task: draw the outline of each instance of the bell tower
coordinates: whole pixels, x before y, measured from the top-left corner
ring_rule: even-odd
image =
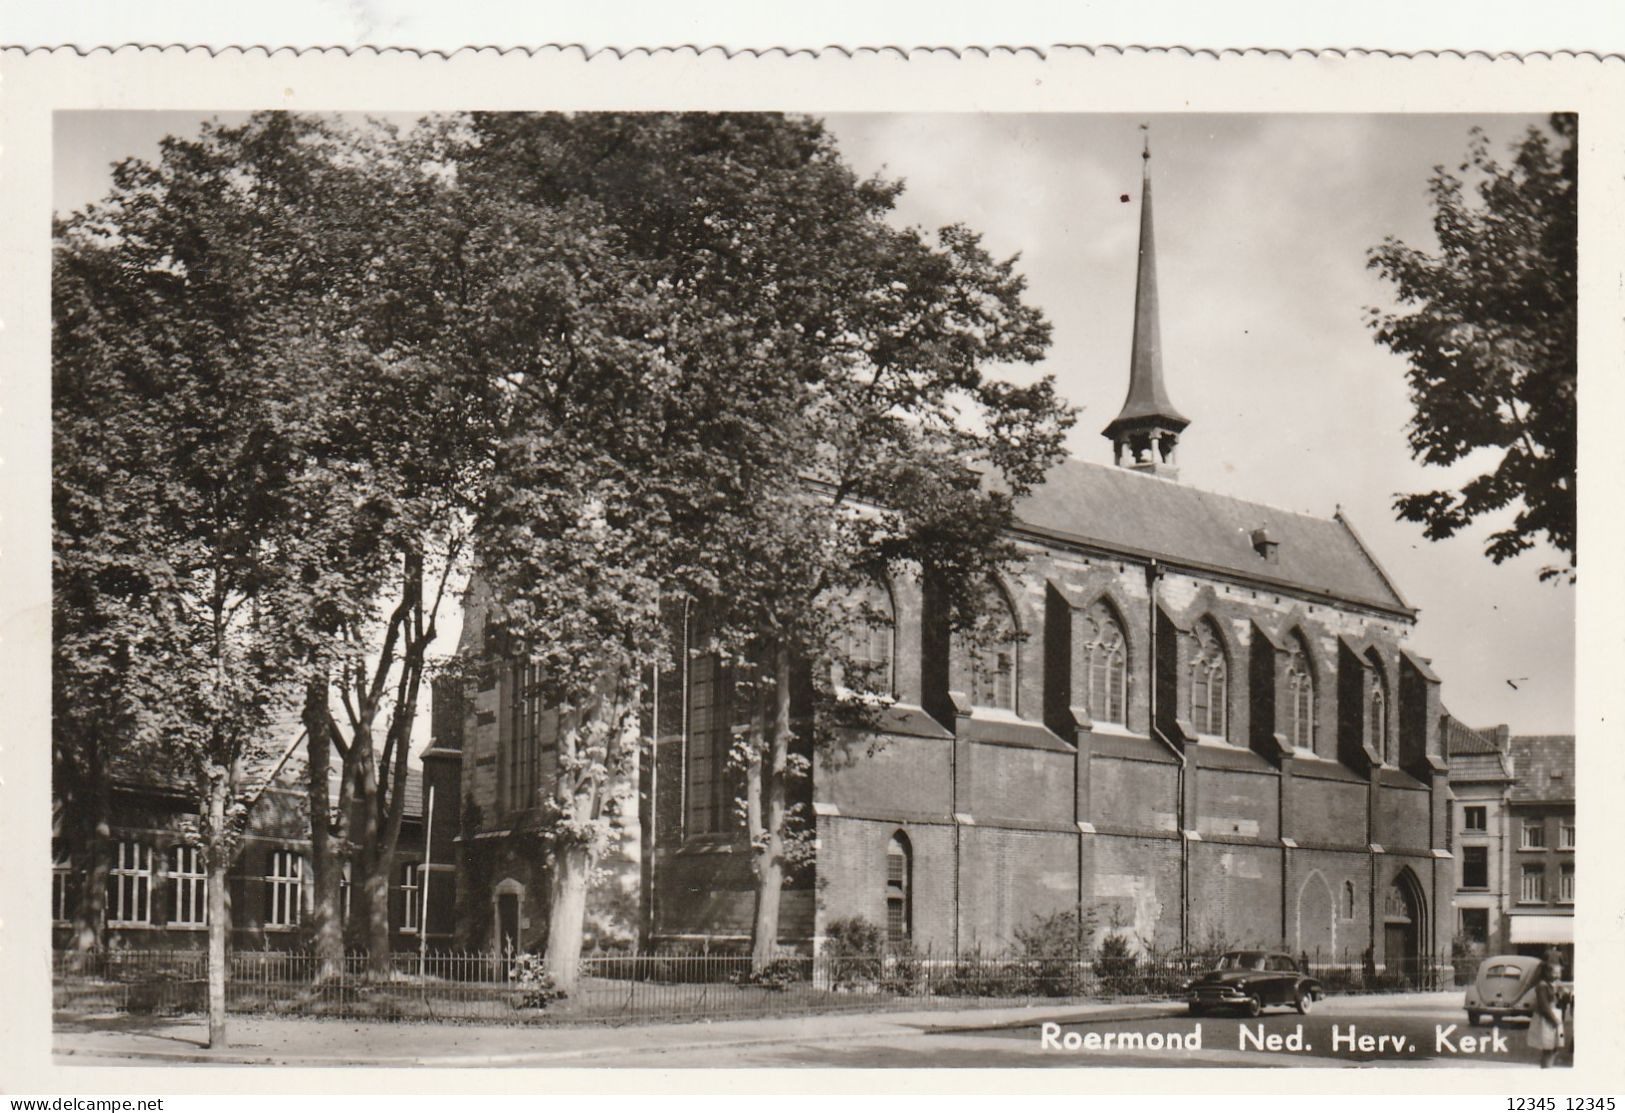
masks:
[[[1174,408],[1169,399],[1163,381],[1154,243],[1148,126],[1141,125],[1147,132],[1143,153],[1142,203],[1140,216],[1139,249],[1129,388],[1121,412],[1102,432],[1112,442],[1116,465],[1172,479],[1177,477],[1176,448],[1180,435],[1190,422]]]

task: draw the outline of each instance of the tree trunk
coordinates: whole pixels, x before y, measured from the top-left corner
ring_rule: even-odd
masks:
[[[777,956],[778,948],[781,897],[784,878],[784,848],[789,740],[791,732],[790,713],[790,658],[788,646],[781,642],[774,650],[774,716],[767,741],[764,770],[761,757],[755,760],[761,795],[761,831],[753,836],[756,897],[752,936],[752,966],[760,971]]]
[[[75,857],[81,882],[73,918],[73,950],[82,951],[100,950],[105,941],[106,901],[111,862],[111,830],[109,824],[110,805],[107,779],[102,770],[90,769],[82,771],[90,783],[84,797],[74,801],[77,823]]]
[[[210,831],[206,852],[208,867],[208,988],[208,1048],[224,1048],[227,1044],[226,984],[227,980],[227,948],[230,913],[228,895],[229,861],[225,814],[229,782],[224,769],[211,779],[209,798]]]
[[[556,850],[551,865],[548,932],[544,966],[557,987],[568,994],[574,991],[579,970],[586,899],[592,863],[588,848],[579,845]]]
[[[303,715],[308,747],[308,804],[312,854],[313,905],[312,910],[314,956],[316,960],[316,980],[323,981],[336,977],[343,972],[344,950],[343,920],[340,891],[340,867],[335,850],[330,821],[331,801],[328,781],[331,764],[331,742],[328,732],[325,681],[311,683]]]
[[[390,875],[393,858],[390,854],[375,849],[363,855],[364,866],[361,887],[364,894],[364,910],[369,974],[376,978],[387,978],[392,972],[392,945],[390,923]]]

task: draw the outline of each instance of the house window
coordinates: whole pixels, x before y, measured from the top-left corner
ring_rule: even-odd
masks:
[[[540,667],[532,662],[520,661],[513,665],[512,682],[511,730],[506,775],[509,809],[522,811],[537,804],[539,742],[542,715],[544,711]]]
[[[1462,848],[1462,872],[1461,887],[1468,889],[1487,889],[1489,884],[1488,848],[1483,846],[1467,846]]]
[[[1540,819],[1524,820],[1522,827],[1521,849],[1544,849],[1546,845],[1546,835],[1544,821]]]
[[[1105,603],[1092,607],[1085,621],[1085,639],[1082,649],[1087,691],[1085,701],[1090,718],[1095,722],[1121,726],[1126,723],[1126,643],[1121,626]]]
[[[170,922],[182,926],[204,926],[207,922],[207,880],[200,848],[192,846],[171,847],[169,862],[170,894]]]
[[[1576,826],[1573,819],[1562,819],[1559,824],[1559,848],[1566,850],[1576,849]]]
[[[352,879],[352,867],[350,861],[343,861],[341,865],[339,891],[340,917],[341,923],[347,923],[350,917],[351,907]]]
[[[843,659],[839,664],[837,682],[857,690],[890,695],[894,689],[893,669],[895,630],[894,609],[890,593],[881,582],[871,580],[860,595],[857,613],[847,628],[841,649]]]
[[[912,857],[907,837],[899,832],[889,843],[887,853],[886,908],[888,940],[901,941],[910,937],[912,929],[912,891],[911,887]]]
[[[1227,736],[1227,718],[1228,696],[1226,662],[1221,643],[1210,622],[1204,621],[1196,626],[1191,678],[1192,725],[1199,735],[1223,738]]]
[[[1314,722],[1315,706],[1314,681],[1306,644],[1295,634],[1287,665],[1287,680],[1289,696],[1289,736],[1293,746],[1300,750],[1313,751],[1315,738]]]
[[[1573,863],[1564,863],[1560,866],[1559,881],[1559,902],[1572,903],[1575,898],[1575,868]]]
[[[69,892],[71,872],[71,857],[65,848],[58,847],[53,851],[52,874],[52,921],[57,924],[68,924],[71,919]]]
[[[1463,807],[1463,830],[1471,832],[1487,832],[1487,807],[1482,805],[1468,805]]]
[[[1017,709],[1016,691],[1018,662],[1017,647],[1017,627],[1010,603],[1000,588],[990,583],[987,589],[984,615],[990,626],[986,642],[972,657],[972,701],[976,706],[1013,711]]]
[[[132,841],[120,841],[116,846],[114,865],[110,875],[110,890],[107,914],[109,923],[121,925],[146,925],[151,923],[152,851],[150,846]]]
[[[418,930],[420,906],[419,864],[410,862],[404,864],[402,868],[401,892],[403,913],[401,931],[407,933],[414,933]]]
[[[1488,943],[1489,931],[1489,910],[1481,908],[1464,908],[1460,910],[1459,929],[1462,936],[1469,942],[1482,945]]]
[[[1543,902],[1545,898],[1545,871],[1543,865],[1529,864],[1522,867],[1519,899],[1523,902]]]
[[[270,871],[265,879],[267,887],[267,925],[273,927],[296,927],[300,923],[303,899],[304,859],[292,851],[274,851],[271,856]]]
[[[1355,909],[1356,891],[1353,881],[1345,881],[1343,887],[1343,915],[1345,919],[1353,919],[1356,913]]]

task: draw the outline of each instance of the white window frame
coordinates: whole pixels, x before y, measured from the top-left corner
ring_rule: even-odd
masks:
[[[115,845],[114,861],[110,876],[112,882],[106,914],[109,927],[148,927],[152,922],[153,857],[151,845],[135,840],[120,840]]]
[[[350,860],[345,860],[341,864],[339,888],[341,925],[348,923],[351,911],[352,879],[352,866]]]
[[[1572,904],[1575,900],[1575,868],[1573,862],[1565,862],[1560,865],[1559,874],[1558,899],[1560,903]]]
[[[1545,865],[1526,864],[1521,868],[1519,898],[1519,903],[1544,903],[1546,899],[1545,894]]]
[[[1544,819],[1530,820],[1526,819],[1522,821],[1520,836],[1520,849],[1533,850],[1547,850],[1545,824]],[[1532,835],[1538,836],[1532,839]]]
[[[170,849],[168,868],[171,897],[168,924],[179,927],[200,928],[208,925],[208,881],[202,848],[188,845],[176,845]],[[191,915],[183,914],[189,904]]]
[[[272,930],[293,930],[301,925],[304,898],[304,857],[292,850],[274,850],[271,855],[269,870],[265,878],[267,896],[265,926]]]
[[[420,920],[421,870],[420,863],[408,862],[402,865],[401,891],[403,912],[401,930],[402,934],[417,934]]]
[[[1558,850],[1576,850],[1577,829],[1574,819],[1563,819],[1559,820]]]
[[[1488,805],[1476,804],[1464,804],[1462,812],[1462,831],[1467,832],[1483,833],[1488,831]],[[1475,827],[1471,821],[1471,814],[1475,811],[1483,822]]]

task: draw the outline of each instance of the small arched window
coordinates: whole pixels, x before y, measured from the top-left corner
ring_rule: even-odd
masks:
[[[988,583],[984,617],[991,625],[986,642],[974,656],[972,668],[972,702],[978,706],[1013,711],[1017,709],[1017,680],[1018,664],[1017,627],[1010,601],[997,585]]]
[[[1343,915],[1345,919],[1353,919],[1355,915],[1355,887],[1353,881],[1345,881],[1343,885]]]
[[[887,865],[885,895],[887,934],[889,941],[901,941],[910,938],[912,933],[912,853],[908,838],[903,832],[898,832],[891,839],[887,849]]]
[[[1314,681],[1307,648],[1300,635],[1294,634],[1287,666],[1287,676],[1289,696],[1289,711],[1288,722],[1292,744],[1300,750],[1312,751],[1314,747],[1315,698]]]
[[[1373,665],[1368,688],[1367,704],[1371,745],[1375,752],[1381,755],[1383,761],[1389,765],[1397,764],[1393,733],[1388,728],[1388,702],[1385,684],[1380,668]]]
[[[1200,735],[1222,738],[1227,736],[1228,693],[1226,660],[1221,642],[1210,621],[1204,619],[1195,628],[1195,644],[1191,666],[1191,707],[1193,728]]]
[[[884,584],[877,580],[870,580],[860,594],[856,612],[848,628],[843,653],[845,659],[839,680],[851,688],[890,695],[894,690],[895,611],[891,595]]]
[[[1085,640],[1082,649],[1086,690],[1085,701],[1090,718],[1095,722],[1122,726],[1126,722],[1127,654],[1125,637],[1116,617],[1104,603],[1098,603],[1087,614],[1084,629]]]

